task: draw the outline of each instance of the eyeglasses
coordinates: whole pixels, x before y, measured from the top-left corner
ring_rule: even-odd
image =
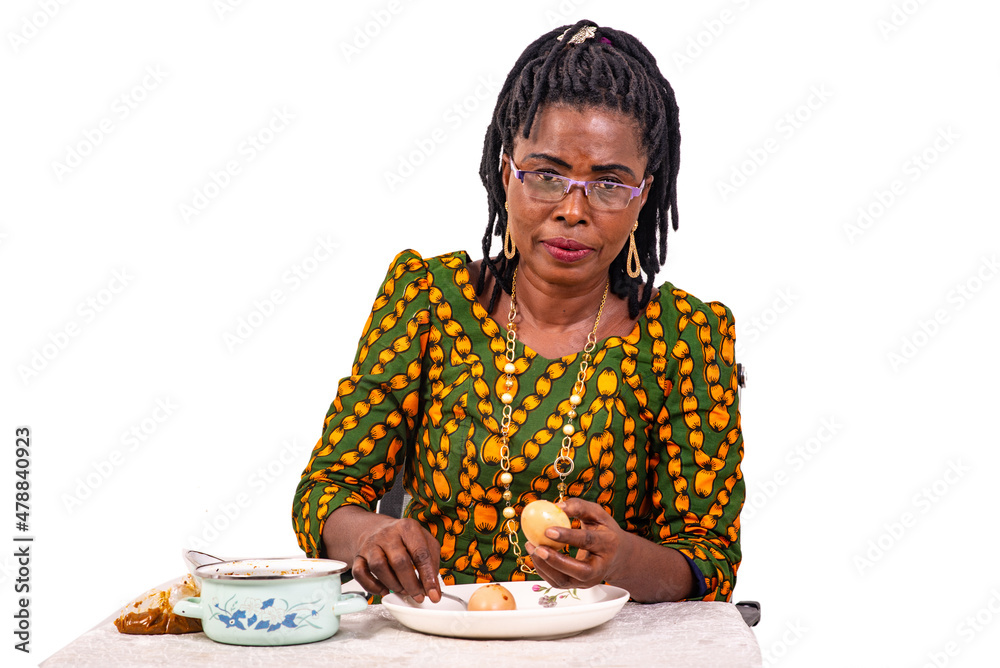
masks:
[[[556,202],[562,200],[574,185],[582,187],[590,205],[597,209],[608,210],[621,210],[626,208],[633,199],[641,194],[646,184],[645,180],[637,187],[619,183],[599,180],[591,181],[581,181],[551,173],[518,169],[510,158],[510,163],[514,170],[514,176],[522,182],[529,197],[541,201]]]

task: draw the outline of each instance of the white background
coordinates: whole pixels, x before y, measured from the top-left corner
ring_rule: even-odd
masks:
[[[849,1],[832,4],[784,0],[689,2],[356,2],[56,2],[5,1],[1,27],[0,260],[4,487],[14,496],[14,428],[31,427],[31,656],[13,651],[14,517],[8,501],[2,564],[4,660],[30,666],[48,656],[146,589],[183,572],[180,549],[193,544],[225,557],[296,554],[290,519],[291,496],[389,261],[408,246],[427,256],[465,248],[478,258],[487,209],[477,173],[484,133],[498,88],[524,46],[550,28],[585,18],[632,32],[651,49],[678,94],[683,136],[679,197],[681,224],[660,277],[704,298],[724,301],[736,314],[740,357],[751,373],[742,404],[749,503],[745,510],[742,565],[734,599],[760,599],[764,618],[756,630],[767,665],[986,665],[1000,648],[1000,578],[996,575],[997,365],[997,217],[995,211],[1000,9],[994,2]],[[420,163],[391,188],[385,177],[405,162]],[[243,320],[255,324],[244,341],[226,344]],[[240,170],[227,181],[219,175],[231,160]],[[873,214],[859,226],[859,207]]]

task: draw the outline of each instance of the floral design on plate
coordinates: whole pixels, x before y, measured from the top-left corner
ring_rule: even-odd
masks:
[[[218,599],[213,599],[212,619],[217,619],[228,628],[273,632],[283,627],[292,629],[309,627],[318,629],[322,628],[311,620],[319,614],[318,605],[321,599],[290,605],[286,599],[269,598],[263,601],[253,598],[244,599],[241,604],[234,595],[227,600],[225,604],[219,606]]]
[[[532,591],[537,592],[542,592],[543,594],[538,601],[541,606],[547,608],[555,607],[560,599],[569,598],[580,600],[576,589],[564,590],[555,590],[559,593],[553,594],[549,594],[553,589],[552,587],[536,584],[532,586]]]

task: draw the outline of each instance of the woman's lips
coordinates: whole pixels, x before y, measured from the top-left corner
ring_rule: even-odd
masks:
[[[556,259],[562,262],[570,263],[578,261],[593,252],[593,249],[579,242],[573,240],[561,238],[542,240],[542,244],[549,253]]]

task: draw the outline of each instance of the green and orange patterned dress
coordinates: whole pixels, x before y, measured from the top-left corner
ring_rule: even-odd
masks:
[[[426,259],[406,250],[394,259],[366,324],[350,377],[343,379],[295,495],[292,517],[300,546],[310,556],[321,556],[323,523],[331,511],[348,503],[372,509],[400,473],[413,498],[404,515],[419,520],[442,544],[441,574],[446,584],[523,579],[503,528],[499,425],[503,404],[506,331],[478,302],[467,268],[468,254],[461,252]],[[734,357],[734,319],[729,309],[717,302],[704,303],[667,283],[655,294],[630,335],[599,340],[588,374],[576,432],[572,438],[575,468],[567,479],[569,495],[600,503],[625,530],[682,551],[704,575],[707,600],[729,600],[740,560],[739,513],[745,496],[740,464],[743,452]],[[535,498],[556,499],[558,477],[552,465],[562,439],[561,427],[582,354],[546,359],[518,341],[512,422],[509,430],[512,482],[516,511]]]

